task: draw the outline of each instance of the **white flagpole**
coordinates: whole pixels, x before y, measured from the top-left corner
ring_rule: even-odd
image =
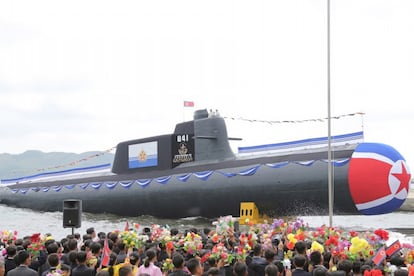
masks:
[[[327,119],[328,125],[328,183],[328,199],[329,221],[329,226],[332,227],[333,225],[333,200],[334,202],[333,185],[332,161],[331,128],[331,64],[330,49],[331,45],[330,40],[330,0],[327,0],[327,101],[328,121]]]

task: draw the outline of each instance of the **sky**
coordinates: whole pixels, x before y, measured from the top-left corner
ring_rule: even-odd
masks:
[[[159,0],[149,1],[116,1],[86,0],[78,1],[17,0],[0,2],[0,152],[19,153],[32,149],[47,151],[82,152],[92,150],[105,150],[122,141],[173,132],[175,123],[190,119],[194,108],[183,109],[183,100],[195,101],[196,108],[218,109],[223,116],[265,120],[294,120],[327,117],[327,31],[326,0],[184,1]],[[364,130],[366,141],[389,144],[401,152],[410,165],[414,162],[413,135],[414,110],[412,93],[414,89],[414,0],[331,0],[332,115],[365,112],[364,117],[356,116],[332,121],[333,135]],[[326,123],[284,124],[249,123],[228,121],[229,136],[245,138],[235,146],[280,142],[327,135]]]

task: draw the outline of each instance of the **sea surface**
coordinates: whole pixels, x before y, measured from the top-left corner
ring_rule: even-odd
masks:
[[[19,238],[34,233],[40,233],[44,234],[49,233],[56,239],[60,239],[71,233],[71,229],[63,228],[62,212],[41,212],[25,209],[10,207],[4,205],[0,205],[0,230],[17,230]],[[364,216],[360,215],[344,216],[334,216],[333,221],[335,226],[356,230],[370,230],[380,228],[389,229],[391,232],[391,239],[399,239],[404,242],[414,244],[414,212],[397,212],[392,214],[373,216]],[[82,227],[74,231],[84,234],[89,227],[94,227],[97,232],[107,232],[119,229],[124,230],[127,220],[132,227],[132,223],[138,223],[142,226],[149,226],[153,224],[168,225],[173,228],[186,229],[194,227],[200,229],[208,227],[213,228],[212,224],[213,220],[202,218],[187,218],[176,220],[160,219],[149,216],[131,217],[122,217],[106,214],[97,214],[83,213],[82,218]],[[329,223],[328,216],[304,216],[303,219],[311,227],[318,227]]]

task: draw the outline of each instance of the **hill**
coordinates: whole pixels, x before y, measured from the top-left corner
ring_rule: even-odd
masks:
[[[71,169],[110,163],[112,164],[114,158],[114,154],[108,152],[104,153],[95,151],[80,153],[81,154],[60,152],[50,152],[46,153],[41,151],[33,150],[29,150],[20,154],[10,154],[6,153],[0,154],[0,179],[12,178],[26,176],[43,172],[47,172]]]

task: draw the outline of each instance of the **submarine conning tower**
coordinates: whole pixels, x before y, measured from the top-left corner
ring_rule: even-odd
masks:
[[[217,112],[209,111],[204,109],[195,111],[193,120],[177,124],[173,134],[150,137],[122,142],[118,144],[112,168],[112,173],[120,174],[167,170],[172,169],[178,166],[189,166],[199,164],[213,163],[236,158],[230,147],[226,124],[223,118]]]

